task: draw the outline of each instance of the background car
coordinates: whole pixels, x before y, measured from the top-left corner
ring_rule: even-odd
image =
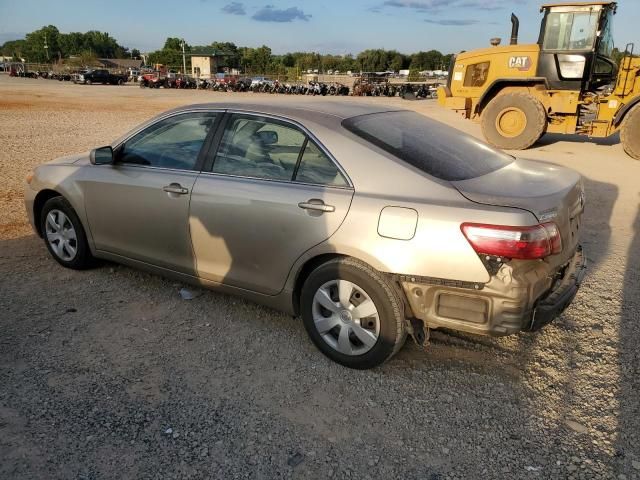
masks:
[[[37,168],[29,180],[25,195],[28,216],[54,258],[66,268],[87,268],[99,257],[244,297],[301,317],[311,339],[325,355],[352,368],[369,368],[381,364],[398,351],[409,333],[422,344],[427,329],[445,327],[479,334],[502,335],[540,328],[562,312],[576,295],[586,265],[578,239],[585,199],[581,178],[575,171],[553,165],[515,159],[477,140],[413,112],[346,102],[308,102],[286,107],[269,104],[214,104],[183,107],[164,113],[106,147],[57,160]]]

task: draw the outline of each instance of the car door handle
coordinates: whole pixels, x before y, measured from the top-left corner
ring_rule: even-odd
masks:
[[[181,195],[188,194],[189,190],[188,189],[181,186],[180,184],[176,183],[171,183],[171,184],[163,187],[163,191],[170,193]]]
[[[335,207],[331,205],[326,204],[320,200],[316,200],[312,199],[307,202],[302,202],[298,203],[299,207],[306,210],[310,210],[322,212],[335,212]]]

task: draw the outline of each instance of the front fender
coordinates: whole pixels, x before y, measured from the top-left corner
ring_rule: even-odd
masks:
[[[34,177],[31,183],[25,191],[25,201],[28,210],[31,209],[28,213],[32,226],[36,227],[36,216],[34,210],[34,203],[39,194],[44,191],[53,191],[64,197],[72,206],[79,218],[84,228],[90,248],[94,252],[94,245],[93,238],[90,231],[84,201],[84,194],[77,180],[79,179],[82,174],[84,166],[80,165],[67,165],[45,164],[40,166],[36,169]]]
[[[626,115],[632,108],[640,103],[640,95],[638,95],[629,102],[621,106],[618,110],[614,116],[613,120],[613,124],[616,128],[621,124],[624,119]]]

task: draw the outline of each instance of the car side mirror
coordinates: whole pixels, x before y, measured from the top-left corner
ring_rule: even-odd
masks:
[[[111,146],[104,146],[92,150],[90,154],[90,160],[91,164],[96,165],[109,165],[114,163],[114,157],[113,150]]]
[[[275,131],[270,131],[266,130],[268,131],[260,131],[256,133],[256,134],[261,141],[264,145],[272,145],[278,143],[278,133]]]

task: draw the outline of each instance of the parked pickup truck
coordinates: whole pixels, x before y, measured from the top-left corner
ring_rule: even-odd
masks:
[[[75,83],[80,83],[89,85],[93,83],[120,85],[124,84],[127,80],[127,74],[113,74],[105,69],[96,69],[94,70],[89,70],[81,71],[77,76]]]

